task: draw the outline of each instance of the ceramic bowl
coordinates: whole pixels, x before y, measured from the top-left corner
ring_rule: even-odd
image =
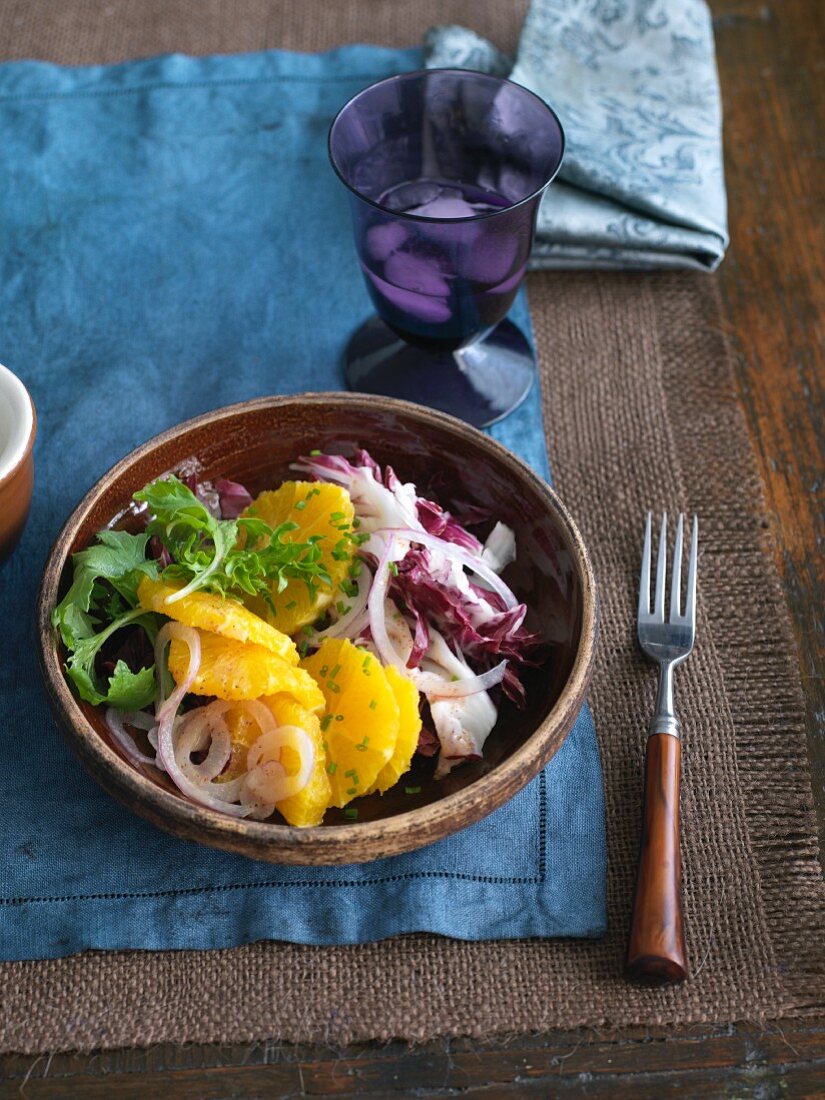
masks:
[[[336,864],[372,860],[420,847],[476,822],[512,797],[547,764],[570,730],[583,703],[593,663],[597,626],[596,586],[587,551],[572,519],[554,491],[515,456],[484,434],[451,417],[408,403],[363,395],[335,393],[261,399],[211,412],[165,432],[120,461],[86,496],[65,524],[48,559],[40,591],[38,612],[43,674],[54,714],[80,759],[103,787],[137,813],[174,834],[261,860],[293,864]],[[312,448],[341,451],[354,443],[366,448],[380,464],[391,463],[403,481],[413,481],[447,507],[456,499],[480,506],[515,529],[518,557],[503,576],[529,608],[527,623],[547,643],[547,661],[525,678],[528,705],[521,710],[505,702],[480,762],[459,766],[442,782],[432,778],[433,761],[416,757],[409,779],[384,794],[358,799],[359,820],[349,823],[340,810],[329,811],[320,827],[301,829],[280,823],[237,820],[188,801],[156,768],[129,764],[109,734],[99,712],[75,698],[63,674],[61,650],[49,617],[68,582],[70,554],[88,545],[100,527],[122,521],[132,493],[193,455],[201,461],[205,477],[225,476],[243,483],[254,493],[289,477],[289,463]]]
[[[36,431],[36,419],[33,403],[23,383],[7,368],[0,364],[0,562],[12,552],[22,532],[29,512],[33,488],[33,448]]]

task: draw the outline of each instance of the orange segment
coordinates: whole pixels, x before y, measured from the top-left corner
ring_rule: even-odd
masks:
[[[243,514],[258,517],[274,528],[285,522],[296,523],[297,529],[284,535],[285,541],[307,542],[312,536],[320,536],[321,560],[331,579],[333,585],[318,584],[313,598],[304,580],[291,579],[281,594],[273,587],[270,593],[276,614],[260,599],[249,600],[249,606],[273,623],[285,634],[294,634],[300,627],[314,622],[333,599],[340,583],[346,578],[354,556],[354,545],[350,538],[354,516],[352,501],[344,488],[331,483],[285,482],[276,490],[261,493]]]
[[[381,771],[393,756],[399,729],[399,705],[382,666],[375,657],[346,640],[327,639],[316,653],[303,661],[301,666],[317,680],[326,701],[326,708],[320,719],[321,732],[326,742],[327,767],[331,786],[331,805],[341,807],[371,789]]]
[[[229,700],[257,699],[263,696],[286,692],[309,710],[316,711],[323,707],[324,697],[310,675],[303,669],[292,665],[262,646],[243,643],[211,633],[199,631],[201,646],[201,660],[198,672],[190,688],[191,693]],[[189,658],[189,647],[176,637],[171,642],[169,649],[169,669],[176,682],[180,683],[186,672]]]
[[[279,725],[299,726],[309,734],[315,749],[315,760],[309,783],[300,792],[276,804],[278,810],[290,825],[302,827],[319,825],[329,804],[331,790],[326,768],[327,764],[318,717],[285,693],[263,698],[261,702],[270,709]],[[220,778],[221,782],[233,779],[246,770],[248,748],[261,736],[260,728],[251,716],[241,710],[230,710],[226,718],[232,741],[232,756],[228,767]],[[282,762],[288,775],[297,770],[299,761],[295,752],[287,747],[283,752]]]
[[[315,749],[315,760],[309,782],[300,792],[277,803],[276,807],[289,824],[300,826],[314,826],[320,824],[331,799],[331,787],[319,718],[309,712],[288,695],[280,694],[262,700],[272,711],[280,726],[292,725],[301,727],[309,734]],[[297,772],[299,764],[298,753],[286,747],[281,758],[288,775]]]
[[[263,647],[292,664],[298,664],[298,653],[291,639],[237,601],[202,591],[194,592],[170,604],[165,601],[179,589],[175,586],[144,576],[137,589],[141,608],[159,613],[191,627],[230,638],[242,643],[252,643]]]
[[[399,728],[396,743],[392,757],[377,776],[373,789],[383,793],[397,782],[409,770],[414,752],[417,746],[422,723],[419,708],[419,693],[414,683],[391,666],[383,668],[389,684],[395,696],[399,709]]]

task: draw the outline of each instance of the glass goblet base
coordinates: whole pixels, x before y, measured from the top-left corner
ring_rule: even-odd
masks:
[[[521,330],[506,318],[484,339],[457,351],[432,350],[409,344],[392,331],[378,316],[373,316],[355,332],[346,349],[344,358],[347,381],[351,390],[409,400],[449,413],[477,427],[487,427],[504,418],[524,401],[533,383],[536,371],[533,352]]]

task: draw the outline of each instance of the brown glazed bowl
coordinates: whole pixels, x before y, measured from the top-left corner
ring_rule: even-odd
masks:
[[[266,861],[293,864],[340,864],[377,859],[423,846],[480,820],[513,796],[545,766],[565,739],[582,705],[592,669],[597,628],[597,599],[593,572],[582,538],[555,492],[516,457],[484,434],[449,416],[405,402],[354,394],[331,393],[259,399],[211,412],[163,433],[122,460],[91,490],[68,519],[47,560],[39,597],[38,616],[42,669],[53,712],[77,755],[100,784],[135,812],[175,835]],[[171,786],[166,776],[147,764],[137,767],[126,760],[96,710],[75,698],[63,674],[60,644],[50,624],[50,613],[68,584],[70,554],[88,545],[101,527],[122,521],[133,493],[193,455],[202,462],[204,478],[223,476],[242,482],[254,493],[289,478],[289,463],[313,448],[343,451],[354,444],[365,447],[380,464],[391,463],[399,475],[449,508],[453,501],[467,501],[487,509],[515,529],[519,559],[505,571],[505,579],[530,608],[527,624],[547,642],[548,660],[526,677],[527,705],[522,711],[505,702],[480,762],[462,765],[439,783],[432,778],[433,761],[417,757],[409,777],[384,794],[358,799],[359,820],[350,823],[340,810],[329,810],[322,826],[302,829],[280,823],[238,820],[193,803]]]
[[[33,403],[22,382],[4,366],[0,365],[0,563],[10,554],[22,533],[29,511],[33,489],[33,448],[36,431],[36,419]]]

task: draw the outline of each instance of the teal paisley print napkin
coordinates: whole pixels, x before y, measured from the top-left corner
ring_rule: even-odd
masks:
[[[711,20],[704,0],[533,0],[526,19],[514,65],[474,32],[457,26],[432,28],[427,37],[428,66],[476,68],[507,76],[543,97],[558,112],[567,136],[567,150],[559,178],[550,188],[540,208],[533,265],[542,268],[689,268],[713,271],[722,260],[728,241],[721,133],[721,108]]]

